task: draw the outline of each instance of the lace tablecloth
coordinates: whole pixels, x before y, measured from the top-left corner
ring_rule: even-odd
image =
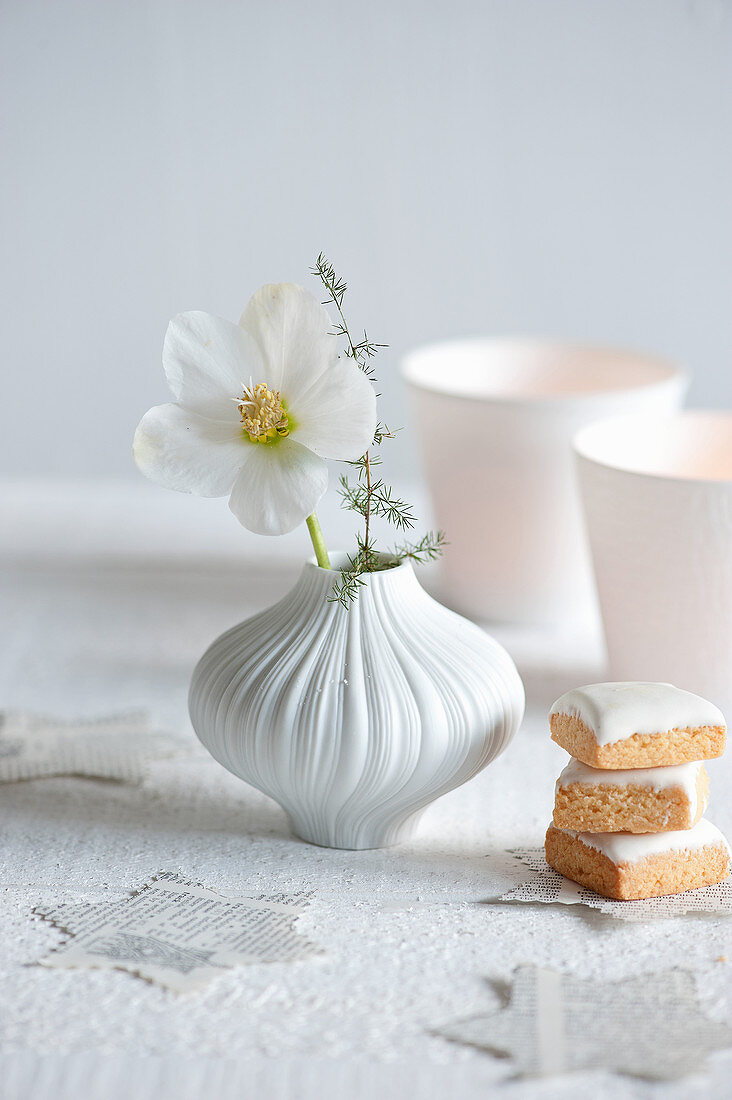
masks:
[[[284,551],[268,562],[246,544],[242,559],[195,563],[141,554],[47,558],[25,554],[7,562],[2,578],[0,705],[75,717],[147,707],[156,726],[182,739],[193,751],[152,762],[146,782],[139,786],[80,778],[50,778],[0,787],[0,834],[3,846],[0,953],[0,1097],[50,1100],[68,1097],[262,1097],[283,1098],[438,1097],[510,1096],[681,1097],[728,1095],[732,1050],[711,1055],[705,1072],[662,1086],[601,1071],[513,1082],[510,1062],[444,1037],[450,1022],[490,1011],[502,1003],[497,983],[510,981],[514,968],[528,963],[603,982],[680,966],[694,973],[701,1010],[718,1022],[728,1011],[730,919],[706,914],[646,923],[621,922],[581,906],[497,904],[492,900],[522,879],[505,850],[541,844],[564,755],[547,737],[545,709],[561,690],[602,675],[598,648],[575,639],[513,631],[497,635],[515,655],[530,698],[526,720],[509,751],[474,780],[428,809],[416,843],[386,851],[342,852],[311,847],[294,838],[279,807],[223,770],[197,746],[186,716],[186,685],[194,661],[217,632],[275,600],[298,573],[297,555]],[[325,953],[305,962],[262,964],[230,970],[204,991],[186,998],[118,971],[48,969],[34,964],[63,939],[55,927],[32,917],[31,909],[120,897],[164,870],[230,893],[313,895],[297,927]],[[731,758],[710,764],[712,798],[709,817],[731,833]]]

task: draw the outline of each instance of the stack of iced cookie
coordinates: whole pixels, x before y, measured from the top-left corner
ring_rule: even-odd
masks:
[[[722,713],[713,704],[689,692],[661,683],[630,682],[597,684],[571,690],[560,697],[550,711],[551,737],[574,757],[557,780],[553,821],[547,832],[545,847],[547,863],[560,873],[606,897],[626,900],[673,894],[722,881],[729,873],[730,854],[727,842],[718,829],[703,817],[707,804],[708,778],[702,761],[723,755],[727,731]]]

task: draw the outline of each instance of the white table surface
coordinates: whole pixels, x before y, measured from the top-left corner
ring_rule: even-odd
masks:
[[[427,811],[415,843],[384,851],[342,852],[311,847],[293,837],[280,807],[223,770],[195,742],[185,708],[187,682],[195,660],[215,634],[275,600],[296,577],[306,545],[299,536],[275,543],[244,536],[221,502],[201,502],[137,489],[0,484],[0,508],[8,521],[0,534],[2,650],[0,661],[0,704],[75,717],[147,706],[157,724],[194,747],[187,757],[154,762],[141,788],[69,777],[0,786],[2,869],[0,944],[0,1098],[11,1100],[224,1097],[271,1097],[275,1100],[416,1097],[728,1097],[732,1051],[711,1055],[708,1071],[672,1084],[652,1084],[599,1071],[534,1081],[512,1081],[510,1062],[439,1038],[440,1025],[499,1005],[490,982],[509,979],[515,965],[528,962],[603,980],[680,965],[694,971],[702,1009],[718,1021],[728,1016],[732,925],[727,918],[692,916],[644,924],[621,923],[583,907],[489,904],[485,900],[521,880],[506,867],[505,848],[540,844],[551,812],[554,779],[567,758],[548,738],[545,713],[553,698],[571,685],[603,677],[601,648],[595,635],[494,630],[512,653],[525,680],[529,705],[522,728],[506,753],[466,786],[442,798]],[[322,960],[233,969],[202,993],[182,998],[121,972],[49,970],[34,964],[63,938],[51,926],[30,917],[33,905],[122,895],[166,868],[228,891],[273,893],[308,889],[315,897],[298,927],[327,950]],[[732,833],[729,796],[732,767],[729,759],[711,763],[711,819]],[[213,554],[205,534],[221,536]]]

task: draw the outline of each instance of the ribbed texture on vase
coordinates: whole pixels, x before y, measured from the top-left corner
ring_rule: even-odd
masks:
[[[224,633],[206,652],[193,672],[189,700],[191,720],[202,743],[223,766],[276,800],[288,812],[297,835],[319,845],[352,849],[381,847],[409,838],[425,805],[474,776],[508,745],[523,717],[524,693],[519,676],[508,654],[477,626],[438,604],[420,586],[409,563],[368,575],[350,609],[328,600],[336,575],[308,562],[294,588],[278,604]]]

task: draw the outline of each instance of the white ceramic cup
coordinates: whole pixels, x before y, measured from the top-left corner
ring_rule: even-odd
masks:
[[[591,618],[597,613],[592,576],[575,477],[571,440],[579,428],[598,419],[630,411],[669,412],[679,407],[687,386],[684,373],[671,363],[633,352],[531,339],[476,339],[431,345],[411,352],[401,365],[418,434],[437,526],[445,530],[449,541],[442,562],[442,598],[472,618],[519,623],[559,623]]]
[[[665,418],[642,416],[612,420],[583,429],[575,439],[581,488],[593,556],[608,651],[610,679],[666,681],[706,697],[732,716],[732,412],[688,411]]]

